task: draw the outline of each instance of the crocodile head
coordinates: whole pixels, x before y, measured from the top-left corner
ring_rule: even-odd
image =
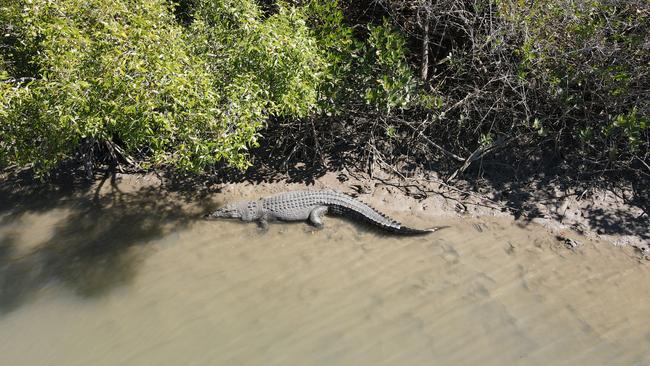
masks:
[[[242,212],[236,204],[229,204],[225,206],[218,209],[210,214],[206,215],[206,218],[242,218]]]
[[[218,209],[212,213],[205,216],[207,218],[219,218],[236,219],[240,219],[244,221],[251,221],[255,220],[259,218],[258,208],[257,202],[251,201],[244,201],[228,204]]]

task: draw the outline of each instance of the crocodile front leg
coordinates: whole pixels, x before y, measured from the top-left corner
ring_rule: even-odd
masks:
[[[319,229],[323,227],[324,225],[322,221],[322,217],[328,212],[328,207],[326,206],[317,206],[316,208],[312,209],[309,216],[309,220],[315,227],[319,228]]]
[[[269,215],[266,213],[265,213],[257,220],[257,224],[261,231],[265,232],[268,231],[269,224],[268,223],[269,219]]]

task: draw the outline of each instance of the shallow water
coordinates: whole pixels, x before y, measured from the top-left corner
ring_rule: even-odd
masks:
[[[578,238],[584,244],[576,250],[568,249],[542,228],[498,219],[445,220],[450,228],[426,237],[401,238],[386,236],[344,220],[328,218],[325,230],[315,231],[303,224],[275,224],[264,234],[253,225],[198,220],[207,207],[197,207],[193,200],[145,187],[95,195],[90,192],[42,198],[0,209],[0,365],[474,365],[650,365],[650,272],[647,262],[638,259],[632,250]],[[397,217],[414,226],[428,226],[424,217]]]

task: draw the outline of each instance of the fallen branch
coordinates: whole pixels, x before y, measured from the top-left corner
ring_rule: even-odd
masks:
[[[465,161],[465,159],[451,152],[439,145],[434,142],[425,135],[424,134],[424,130],[419,130],[417,129],[413,126],[407,123],[405,124],[412,128],[415,132],[418,132],[418,137],[422,138],[428,143],[432,146],[443,152],[445,154],[453,158],[458,161]]]
[[[453,173],[445,182],[449,182],[455,179],[458,175],[462,175],[471,165],[475,161],[481,159],[486,155],[491,152],[505,145],[507,143],[503,137],[499,137],[496,141],[488,145],[481,146],[474,151],[464,162],[464,164]]]

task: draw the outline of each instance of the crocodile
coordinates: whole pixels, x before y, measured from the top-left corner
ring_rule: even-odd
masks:
[[[246,222],[256,222],[265,230],[268,226],[268,222],[273,220],[288,221],[308,221],[318,228],[324,227],[322,218],[326,213],[358,219],[390,233],[404,235],[414,235],[429,234],[445,227],[435,227],[427,229],[416,229],[407,227],[364,203],[348,195],[332,190],[322,190],[320,191],[293,191],[262,198],[256,201],[242,201],[228,204],[210,214],[205,215],[206,218],[222,218],[239,219]]]

